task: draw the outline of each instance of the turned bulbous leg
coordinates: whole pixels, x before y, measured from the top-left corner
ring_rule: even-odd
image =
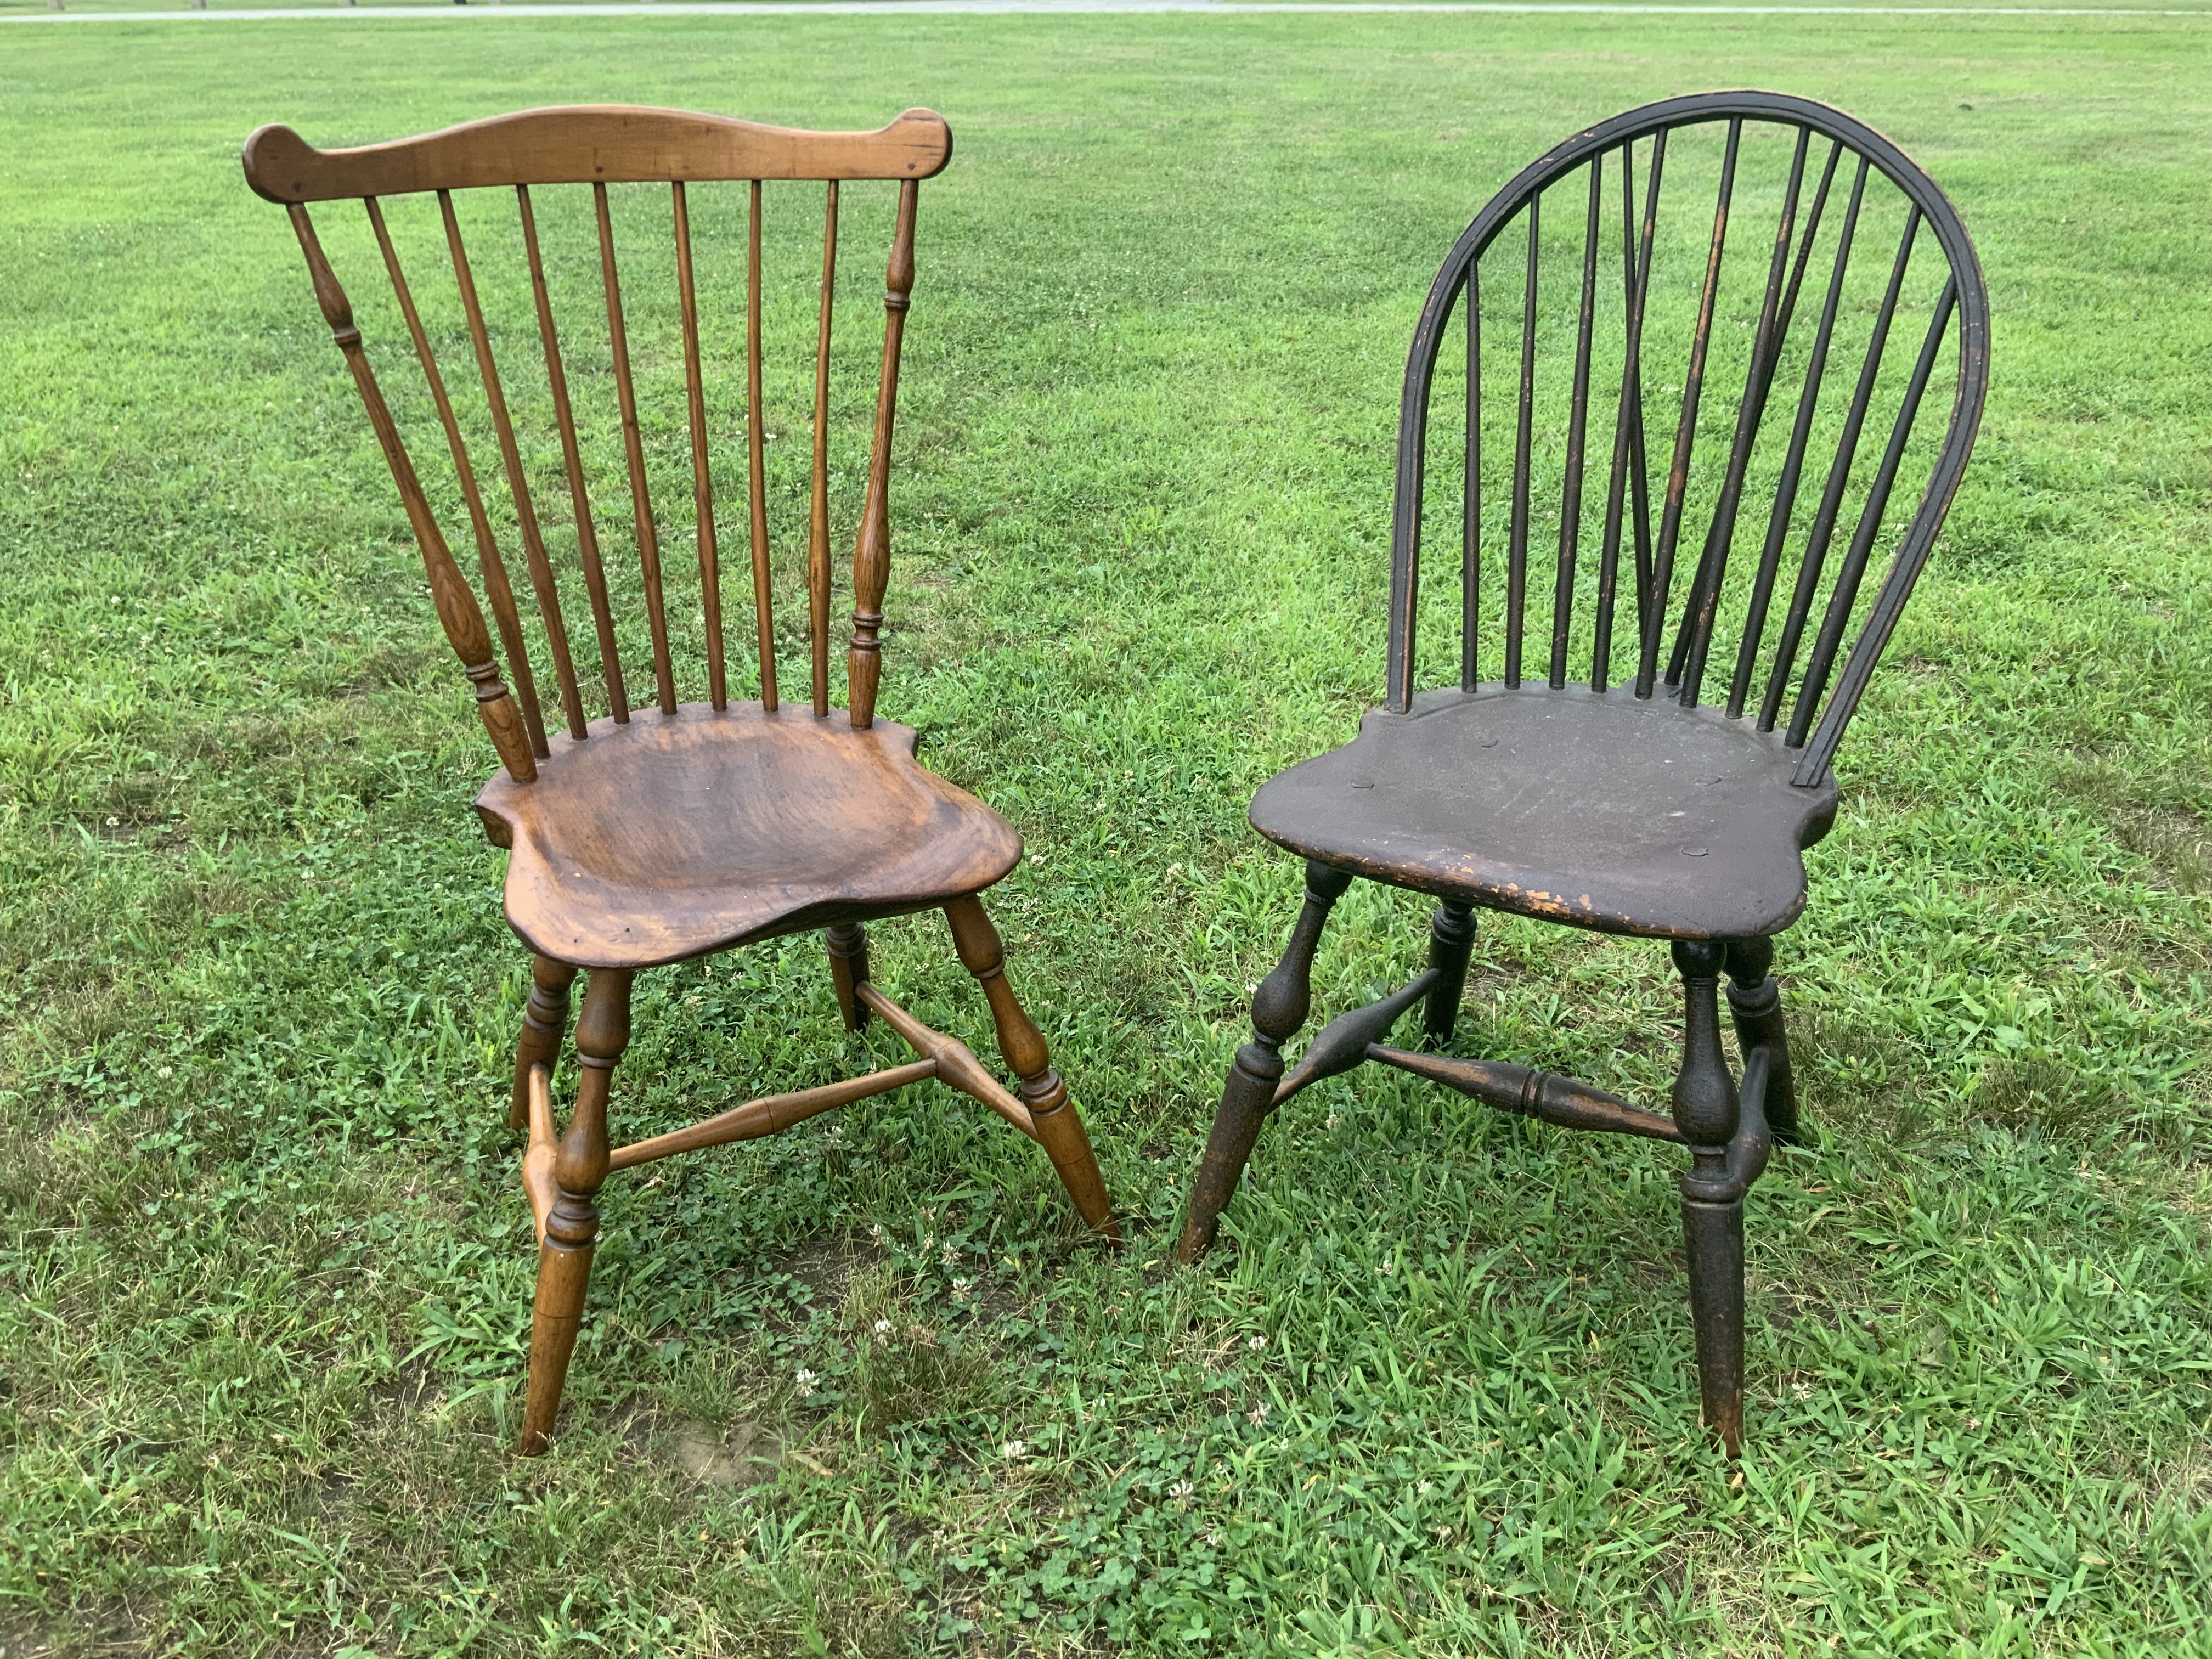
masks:
[[[1047,1042],[1019,1002],[1006,975],[1003,941],[978,899],[971,895],[945,908],[960,962],[977,981],[991,1008],[1000,1053],[1019,1080],[1018,1097],[1029,1111],[1038,1138],[1079,1213],[1092,1228],[1117,1243],[1121,1237],[1092,1146],[1064,1081],[1051,1063]]]
[[[1776,1140],[1790,1145],[1800,1144],[1800,1127],[1785,1020],[1782,1011],[1779,983],[1771,975],[1774,944],[1771,939],[1757,937],[1730,941],[1727,946],[1728,1000],[1741,1054],[1747,1064],[1754,1048],[1765,1048],[1770,1056],[1765,1112]]]
[[[542,1239],[520,1452],[526,1456],[541,1454],[550,1441],[579,1327],[599,1229],[595,1197],[607,1173],[609,1157],[606,1111],[613,1071],[629,1042],[631,972],[596,969],[591,975],[576,1032],[579,1067],[577,1098],[553,1167],[557,1194]]]
[[[1304,1024],[1310,1012],[1312,963],[1328,915],[1353,879],[1350,873],[1317,862],[1308,862],[1304,905],[1284,956],[1255,991],[1252,1006],[1253,1040],[1240,1048],[1225,1081],[1224,1092],[1194,1186],[1177,1257],[1187,1265],[1194,1262],[1211,1247],[1220,1216],[1240,1177],[1285,1069],[1279,1049]]]
[[[831,968],[836,1000],[847,1030],[857,1032],[866,1024],[869,1010],[855,997],[855,986],[869,982],[870,976],[866,935],[862,927],[856,923],[835,925],[825,930],[824,939]]]
[[[1442,1048],[1449,1043],[1462,998],[1476,933],[1476,923],[1472,907],[1446,899],[1432,913],[1429,966],[1439,975],[1426,995],[1423,1031],[1430,1048]]]
[[[524,1130],[529,1123],[529,1079],[532,1068],[542,1063],[550,1072],[556,1067],[568,1014],[570,989],[579,970],[575,967],[541,955],[533,958],[532,987],[526,1000],[523,1027],[518,1043],[508,1122],[509,1129]]]

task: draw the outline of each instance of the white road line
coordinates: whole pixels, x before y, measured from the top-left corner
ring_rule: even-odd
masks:
[[[144,11],[40,13],[0,17],[0,24],[259,21],[326,18],[519,18],[696,15],[744,16],[1199,13],[1248,16],[1321,13],[1446,13],[1696,15],[1811,15],[1977,17],[2212,18],[2212,7],[2172,9],[1795,4],[1595,3],[1590,0],[1284,0],[1284,3],[1249,4],[1231,0],[817,0],[781,4],[772,0],[629,0],[629,3],[510,4],[479,0],[473,5],[368,5]]]

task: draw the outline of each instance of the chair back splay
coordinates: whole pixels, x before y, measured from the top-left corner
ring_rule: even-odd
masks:
[[[1549,1122],[1680,1142],[1692,1154],[1682,1197],[1706,1420],[1733,1455],[1741,1438],[1742,1194],[1797,1120],[1771,945],[1805,905],[1803,854],[1834,819],[1833,757],[1937,536],[1972,448],[1987,386],[1987,299],[1977,257],[1956,212],[1926,174],[1887,139],[1836,109],[1780,94],[1731,91],[1654,103],[1585,129],[1530,165],[1479,212],[1439,269],[1415,327],[1399,416],[1385,700],[1351,744],[1281,773],[1253,801],[1254,827],[1308,862],[1305,905],[1285,956],[1254,998],[1254,1036],[1233,1065],[1187,1216],[1183,1258],[1205,1251],[1265,1115],[1306,1086],[1372,1059]],[[1686,1050],[1668,1115],[1526,1066],[1393,1048],[1390,1028],[1417,1001],[1431,1048],[1451,1037],[1481,907],[1669,943],[1686,991]],[[1332,1022],[1287,1074],[1279,1050],[1306,1019],[1314,950],[1334,900],[1359,876],[1436,896],[1428,969],[1393,996]],[[1423,552],[1456,518],[1457,591],[1424,592]],[[1738,1080],[1721,1056],[1716,989],[1723,973],[1745,1060]],[[1447,683],[1423,689],[1420,645],[1448,646]],[[1948,373],[1948,419],[1929,392]]]
[[[822,1111],[933,1076],[990,1107],[1043,1146],[1087,1221],[1109,1233],[1115,1225],[1087,1138],[1037,1032],[1006,981],[1002,945],[976,896],[1018,861],[1019,836],[990,808],[917,765],[913,730],[876,718],[890,550],[889,482],[902,343],[913,287],[918,186],[948,164],[952,139],[941,117],[914,108],[876,132],[808,132],[662,109],[588,106],[533,110],[362,149],[317,150],[284,125],[256,131],[242,157],[249,185],[289,213],[320,307],[361,397],[420,550],[432,599],[501,765],[477,802],[489,838],[509,851],[505,910],[535,958],[510,1107],[542,1249],[522,1449],[541,1451],[552,1431],[599,1230],[594,1196],[608,1174],[656,1158],[779,1130]],[[850,1030],[878,1013],[920,1057],[867,1078],[761,1098],[623,1148],[608,1144],[610,1078],[629,1037],[630,981],[639,970],[809,928],[824,928],[832,983]],[[776,319],[763,276],[782,244],[765,186],[808,181],[821,200],[818,285],[811,296],[811,444],[802,552],[809,702],[790,710],[780,700],[767,349]],[[945,912],[959,959],[980,980],[1018,1090],[1009,1090],[957,1040],[921,1025],[870,981],[864,922],[935,908]],[[880,180],[892,190],[842,204],[848,222],[889,224],[884,319],[869,416],[839,422],[835,331],[842,187]],[[714,393],[716,346],[742,349],[746,526],[752,605],[750,699],[726,650],[714,461],[736,426]],[[386,396],[310,207],[352,198],[364,209],[330,244],[381,268],[428,396]],[[842,708],[833,707],[831,538],[841,477],[861,475]],[[592,970],[577,1034],[580,1078],[567,1129],[556,1136],[551,1088],[577,972]],[[687,528],[665,484],[687,468],[696,583],[662,556]],[[451,277],[411,286],[402,252],[426,241],[442,251]],[[568,629],[579,590],[590,611],[595,685]],[[449,517],[474,541],[482,603],[446,539]],[[720,329],[714,299],[737,288],[742,264],[742,348]],[[507,563],[517,546],[535,605],[526,617]],[[591,498],[615,478],[626,485],[626,516]],[[650,659],[651,694],[633,708],[629,672]],[[488,435],[499,483],[489,486],[471,446]],[[705,702],[679,700],[679,670],[703,679]],[[800,258],[812,279],[810,221],[795,214]],[[835,469],[832,453],[866,445],[865,467]]]

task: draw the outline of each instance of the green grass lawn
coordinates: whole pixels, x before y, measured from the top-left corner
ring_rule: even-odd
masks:
[[[8,993],[0,1072],[0,1646],[19,1653],[2212,1654],[2212,1194],[2205,1133],[2212,673],[2212,29],[2191,20],[1398,16],[621,21],[15,29],[0,49],[0,963]],[[1250,985],[1280,949],[1298,877],[1243,825],[1249,792],[1280,765],[1346,739],[1380,690],[1392,424],[1406,340],[1434,264],[1477,205],[1528,157],[1586,121],[1659,94],[1744,83],[1827,98],[1902,141],[1953,194],[1979,244],[1996,317],[1990,412],[1949,530],[1842,757],[1843,809],[1781,957],[1817,1145],[1781,1155],[1751,1200],[1750,1448],[1730,1467],[1699,1432],[1669,1152],[1565,1136],[1375,1070],[1315,1089],[1265,1134],[1221,1251],[1194,1273],[1164,1261]],[[1085,1243],[1035,1149],[945,1091],[913,1089],[779,1137],[617,1177],[560,1443],[539,1462],[512,1458],[534,1256],[502,1101],[526,974],[468,799],[492,763],[428,609],[404,521],[278,211],[245,190],[236,148],[264,119],[355,143],[534,103],[604,98],[852,126],[927,101],[958,134],[953,167],[926,191],[903,409],[885,714],[927,730],[926,758],[1012,817],[1035,855],[994,899],[1022,984],[1084,1106],[1135,1246],[1118,1256]],[[617,1133],[658,1131],[757,1093],[893,1060],[890,1035],[843,1036],[812,937],[642,978]],[[1662,1097],[1679,1006],[1661,950],[1487,919],[1459,1046]],[[1424,905],[1364,887],[1340,906],[1316,979],[1323,1017],[1401,982],[1421,960]],[[983,1004],[927,918],[876,929],[878,977],[923,1018],[988,1047]]]

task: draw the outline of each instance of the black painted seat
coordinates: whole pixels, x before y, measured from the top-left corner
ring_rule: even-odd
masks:
[[[1803,908],[1808,886],[1801,854],[1832,823],[1837,793],[1832,777],[1813,790],[1790,784],[1800,755],[1772,735],[1707,708],[1686,719],[1678,706],[1614,691],[1492,685],[1470,694],[1450,689],[1419,694],[1407,714],[1370,712],[1352,743],[1287,769],[1261,789],[1249,811],[1255,830],[1287,850],[1395,886],[1608,933],[1674,939],[1765,937],[1784,929]]]

